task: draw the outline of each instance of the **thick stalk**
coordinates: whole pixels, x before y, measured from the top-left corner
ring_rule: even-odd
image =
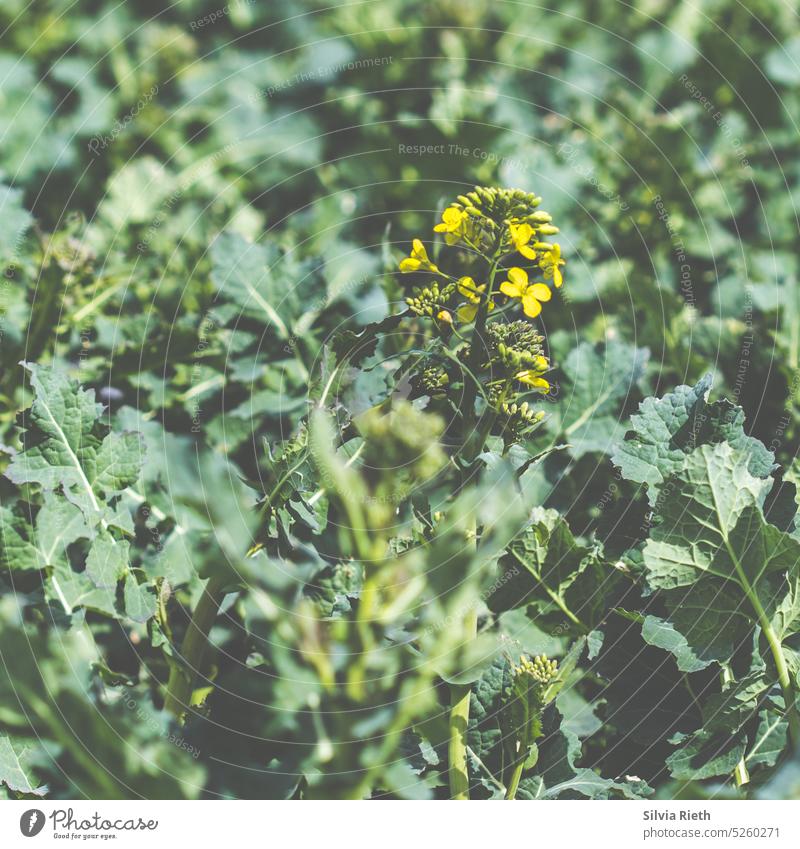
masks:
[[[514,800],[520,781],[524,767],[524,758],[516,763],[510,780],[508,786],[505,797],[506,800]]]
[[[471,685],[450,685],[451,705],[449,717],[449,779],[451,799],[469,800],[469,780],[467,746],[467,729],[469,718],[471,691]],[[465,642],[474,638],[477,631],[477,610],[473,609],[465,617],[463,631]]]
[[[164,705],[164,709],[181,719],[189,708],[195,676],[201,671],[208,642],[208,636],[215,621],[221,603],[224,597],[224,580],[212,577],[207,583],[190,621],[181,649],[180,663],[174,663],[171,668]]]
[[[453,800],[469,800],[469,774],[467,748],[467,729],[469,720],[471,685],[450,685],[449,739],[448,754],[450,795]],[[495,255],[490,264],[486,292],[479,306],[472,338],[468,367],[474,373],[480,360],[482,343],[488,312],[488,306],[493,294],[495,278],[500,255]],[[464,435],[462,446],[466,447],[470,439],[474,425],[474,406],[477,388],[473,382],[466,381],[463,406],[464,412]],[[467,614],[464,620],[462,633],[465,642],[474,639],[477,633],[477,609],[473,608]],[[472,456],[477,456],[483,446],[473,446]],[[478,529],[473,525],[473,537]],[[474,457],[464,457],[470,462]]]

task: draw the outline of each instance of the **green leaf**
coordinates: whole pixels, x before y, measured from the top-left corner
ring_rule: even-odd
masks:
[[[313,599],[319,607],[322,616],[327,617],[341,615],[350,611],[351,607],[351,600],[358,597],[363,579],[361,565],[354,563],[339,563],[332,566],[326,566],[317,572],[306,586],[304,590],[305,595]]]
[[[156,597],[152,588],[146,584],[140,584],[133,573],[129,572],[125,577],[124,590],[124,597],[125,611],[128,617],[134,621],[142,623],[154,616],[156,609]]]
[[[100,422],[104,407],[95,401],[94,391],[81,389],[77,382],[50,368],[31,364],[24,364],[29,373],[35,396],[31,408],[21,415],[24,450],[14,455],[6,474],[16,484],[37,483],[47,492],[61,488],[68,499],[81,509],[89,522],[101,521],[108,513],[106,501],[137,481],[142,461],[143,448],[138,434],[113,434]]]
[[[748,471],[749,454],[724,442],[700,447],[687,456],[682,470],[665,481],[657,506],[654,528],[642,551],[647,586],[662,591],[669,612],[664,621],[646,620],[645,639],[674,653],[684,671],[695,671],[714,660],[725,661],[731,658],[737,646],[750,637],[756,625],[774,628],[779,638],[799,628],[797,603],[800,542],[766,522],[761,508],[772,481],[756,478]]]
[[[485,767],[497,781],[502,781],[502,768],[504,763],[511,762],[512,733],[509,724],[508,712],[504,707],[512,697],[512,683],[511,664],[507,657],[498,657],[476,682],[472,690],[467,740],[468,746]],[[476,778],[484,783],[489,777],[477,770]]]
[[[742,611],[741,598],[728,591],[724,585],[720,586],[708,582],[684,589],[663,593],[670,614],[666,619],[653,615],[646,616],[642,628],[642,637],[648,644],[661,648],[674,654],[680,671],[696,672],[716,661],[725,661],[731,657],[739,645],[746,640],[751,630],[751,623]]]
[[[559,627],[559,634],[568,631],[576,635],[589,633],[604,611],[603,600],[615,583],[617,575],[598,560],[593,550],[576,542],[566,521],[554,510],[537,507],[530,512],[531,521],[522,534],[514,539],[498,563],[498,576],[487,602],[489,608],[497,612],[528,604],[529,614],[534,621]]]
[[[620,469],[624,478],[648,485],[648,498],[654,504],[664,480],[681,469],[687,455],[701,445],[727,442],[736,448],[749,452],[748,468],[755,477],[766,477],[773,469],[773,455],[757,440],[746,435],[743,430],[744,416],[742,409],[725,400],[708,403],[707,399],[712,383],[711,375],[707,375],[693,387],[683,385],[661,398],[647,398],[640,404],[639,413],[631,416],[632,429],[613,451],[612,460]]]
[[[129,556],[129,544],[125,541],[119,542],[115,540],[107,533],[103,533],[94,540],[86,561],[86,572],[97,588],[110,588],[115,587],[117,583],[123,576],[128,568]]]
[[[30,770],[24,766],[25,758],[25,750],[21,747],[16,747],[10,738],[5,735],[0,735],[0,783],[4,783],[12,792],[28,795],[44,796],[47,791],[47,787],[37,786],[31,775]]]
[[[746,758],[747,766],[752,769],[757,766],[771,767],[775,766],[786,748],[788,741],[788,722],[782,715],[768,710],[761,710],[758,714],[759,720],[757,729],[753,737],[753,743],[749,748]]]
[[[563,366],[566,382],[559,387],[555,412],[546,420],[551,431],[555,430],[571,445],[572,456],[579,458],[588,452],[609,453],[622,435],[624,424],[624,408],[628,399],[638,394],[639,387],[650,352],[645,348],[637,348],[615,340],[610,340],[603,345],[592,345],[586,342],[580,344],[569,353]]]
[[[68,501],[49,492],[44,498],[44,503],[36,516],[34,527],[29,526],[29,518],[21,505],[15,510],[0,507],[0,566],[14,570],[38,570],[59,564],[66,564],[66,547],[82,538],[90,538],[93,533],[80,510]]]
[[[224,232],[217,237],[210,248],[213,267],[211,278],[218,293],[223,293],[231,300],[249,313],[262,316],[274,327],[281,338],[286,339],[290,336],[286,317],[281,317],[285,310],[285,299],[273,276],[273,269],[278,260],[277,252],[269,247],[249,242],[240,235],[233,232]]]
[[[91,609],[110,617],[117,617],[115,588],[98,588],[86,573],[75,573],[68,564],[57,564],[53,570],[45,587],[46,596],[50,599],[59,603],[67,614],[71,614],[80,607]]]
[[[673,741],[682,743],[681,747],[666,759],[666,764],[673,778],[680,780],[689,780],[693,781],[732,774],[745,752],[747,742],[746,737],[732,736],[726,733],[714,733],[707,731],[701,731],[689,737],[678,735]]]

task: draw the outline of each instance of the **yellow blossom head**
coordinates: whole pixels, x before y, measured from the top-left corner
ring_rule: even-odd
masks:
[[[508,270],[508,279],[500,284],[500,292],[511,298],[520,300],[526,315],[532,318],[538,316],[542,308],[541,304],[550,300],[553,295],[546,284],[539,282],[530,283],[527,272],[523,269],[518,267],[514,267]]]
[[[434,226],[434,232],[444,233],[445,242],[449,245],[454,245],[466,235],[467,222],[469,217],[465,211],[455,206],[450,206],[443,211],[442,216],[442,222]]]

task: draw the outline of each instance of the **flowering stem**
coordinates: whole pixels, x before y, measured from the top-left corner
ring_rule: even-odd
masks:
[[[451,705],[449,720],[449,781],[451,798],[457,800],[469,800],[469,780],[467,746],[467,731],[469,719],[471,691],[471,685],[450,685]],[[494,288],[494,283],[500,258],[499,247],[490,261],[486,291],[479,305],[471,341],[471,348],[466,367],[471,373],[475,373],[479,365],[487,317]],[[482,449],[484,445],[474,443],[475,403],[477,388],[476,381],[465,384],[464,401],[464,436],[462,448],[466,455],[465,459],[470,463]],[[475,638],[477,631],[477,609],[472,609],[465,617],[462,631],[465,643]],[[480,434],[484,442],[486,435]]]

